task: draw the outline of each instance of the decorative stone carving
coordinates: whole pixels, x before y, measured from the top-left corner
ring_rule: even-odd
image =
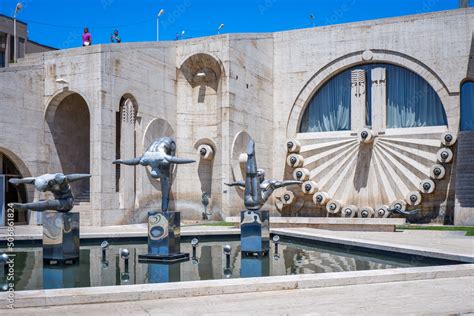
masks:
[[[342,208],[341,217],[348,217],[350,218],[355,217],[355,216],[359,210],[357,206],[353,205],[349,205]]]
[[[214,157],[214,151],[211,145],[203,144],[198,147],[198,151],[201,158],[201,159],[208,160],[212,160]]]
[[[358,214],[358,217],[363,218],[370,218],[374,216],[374,211],[372,207],[362,207],[364,208],[360,208],[357,214]]]
[[[392,202],[389,207],[389,211],[394,212],[404,212],[406,209],[406,202],[402,200],[397,200],[393,202]]]
[[[379,218],[385,218],[389,217],[391,213],[387,210],[390,208],[386,205],[380,205],[378,206],[377,206],[374,213],[374,217]]]
[[[362,60],[367,61],[369,61],[373,59],[374,55],[372,51],[370,50],[365,50],[362,54]]]
[[[386,106],[387,108],[386,99],[387,101],[386,92],[386,68],[375,68],[371,70],[371,89],[372,117],[372,129],[375,135],[376,135],[380,132],[385,130],[386,126]]]
[[[451,149],[447,148],[441,148],[437,153],[437,158],[439,162],[444,163],[449,163],[452,161],[453,157],[453,153]]]
[[[352,129],[359,129],[366,125],[366,74],[365,70],[360,69],[356,69],[351,72],[351,123]]]
[[[287,158],[287,162],[288,166],[295,168],[300,167],[302,167],[304,163],[304,157],[298,154],[290,154]]]
[[[330,199],[329,195],[327,192],[323,192],[319,191],[321,192],[316,192],[313,196],[313,201],[316,205],[320,205],[323,206],[327,204]]]
[[[301,145],[299,141],[295,139],[291,139],[287,141],[287,149],[288,153],[299,153],[300,149],[301,149]]]
[[[456,143],[457,139],[455,135],[452,133],[448,131],[442,134],[441,139],[442,144],[446,146],[452,146]]]
[[[342,204],[341,201],[335,200],[333,199],[329,201],[328,202],[326,205],[326,209],[328,213],[334,214],[338,213],[341,209],[342,208]]]
[[[295,197],[293,192],[288,190],[284,192],[281,199],[284,205],[289,205],[293,203]]]
[[[362,128],[358,133],[358,138],[359,142],[364,143],[370,143],[373,141],[374,137],[372,130],[371,130],[367,128]]]
[[[429,194],[433,193],[435,188],[435,182],[430,179],[424,179],[426,180],[422,180],[419,185],[419,189],[422,193]]]
[[[126,99],[121,106],[120,147],[120,156],[117,158],[126,157],[134,157],[136,148],[135,139],[135,121],[136,117],[135,108],[132,99]],[[120,174],[119,197],[119,203],[120,209],[125,209],[130,210],[134,208],[135,202],[135,173],[133,168],[125,168],[119,167]]]
[[[446,170],[445,169],[442,165],[438,164],[434,164],[430,169],[430,177],[433,179],[439,180],[444,178]]]
[[[298,168],[293,171],[293,178],[296,180],[305,181],[309,179],[310,173],[308,169],[304,168]]]
[[[406,196],[406,200],[408,204],[409,205],[413,206],[418,205],[422,202],[422,198],[420,192],[416,191],[412,191]]]
[[[301,186],[302,192],[305,194],[313,194],[318,190],[316,182],[309,180],[311,181],[305,181]]]
[[[134,105],[132,100],[128,99],[127,99],[122,106],[121,113],[122,111],[122,123],[126,123],[134,125],[135,123],[136,115]]]

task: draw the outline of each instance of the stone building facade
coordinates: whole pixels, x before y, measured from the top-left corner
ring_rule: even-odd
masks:
[[[201,202],[203,192],[210,196],[209,208],[215,219],[237,214],[243,206],[241,190],[224,186],[224,182],[241,179],[246,141],[251,137],[256,140],[258,167],[265,169],[267,177],[303,179],[306,185],[278,191],[266,206],[276,215],[314,216],[361,216],[364,209],[369,216],[377,216],[380,206],[398,202],[408,209],[420,209],[411,221],[474,224],[473,203],[469,197],[474,185],[469,180],[457,181],[459,147],[468,155],[473,145],[461,142],[470,139],[468,130],[460,133],[461,85],[474,79],[473,52],[474,10],[470,8],[426,14],[266,34],[228,34],[182,41],[99,45],[27,55],[15,65],[0,70],[0,127],[0,156],[10,176],[27,176],[60,171],[67,173],[91,172],[93,178],[74,187],[83,225],[105,225],[142,222],[149,208],[159,208],[160,188],[144,167],[113,166],[112,160],[140,156],[154,139],[163,136],[172,136],[177,140],[177,156],[196,159],[196,163],[177,167],[172,193],[172,208],[181,211],[184,218],[201,218],[204,207]],[[19,188],[9,199],[30,200],[43,197],[29,188]],[[39,221],[38,214],[25,214],[28,223]],[[406,81],[415,95],[404,94]],[[454,137],[453,141],[442,140],[447,131]],[[199,150],[204,146],[209,150],[206,156],[201,156]],[[448,154],[447,159],[438,157],[443,150]],[[466,178],[473,168],[461,171]],[[368,139],[360,137],[363,131],[367,131]],[[440,173],[432,174],[437,165]],[[317,201],[317,192],[324,198]]]

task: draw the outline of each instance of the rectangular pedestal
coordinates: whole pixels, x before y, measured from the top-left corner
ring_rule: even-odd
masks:
[[[268,254],[269,248],[269,240],[270,236],[269,231],[269,211],[261,210],[256,211],[247,210],[241,211],[240,218],[241,240],[241,251],[243,256],[254,255],[258,255],[260,256]]]
[[[78,261],[80,249],[79,222],[79,213],[63,213],[55,211],[47,211],[43,213],[43,259],[44,263],[49,264],[65,263],[68,264]]]
[[[189,254],[184,254],[180,252],[180,212],[148,212],[148,254],[139,256],[140,261],[174,262],[186,260],[189,260]]]

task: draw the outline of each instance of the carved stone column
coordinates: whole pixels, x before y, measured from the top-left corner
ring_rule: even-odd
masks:
[[[366,74],[365,70],[359,69],[351,71],[351,130],[358,131],[366,125],[366,103],[367,99],[366,94]]]
[[[135,117],[136,119],[135,109],[133,103],[130,99],[126,99],[121,108],[121,120],[122,118],[121,127],[120,152],[120,156],[124,159],[129,159],[135,157]],[[120,173],[120,186],[119,201],[120,209],[125,209],[130,210],[134,208],[135,200],[135,168],[121,168]]]
[[[386,128],[386,110],[387,106],[386,85],[386,68],[374,68],[371,72],[371,87],[372,121],[372,130],[376,136],[379,132],[384,132]]]

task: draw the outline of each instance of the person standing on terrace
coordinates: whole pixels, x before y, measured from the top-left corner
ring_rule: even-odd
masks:
[[[111,42],[114,43],[121,43],[121,38],[119,34],[119,31],[117,30],[115,30],[111,36]]]
[[[89,34],[89,30],[86,26],[86,28],[84,28],[84,33],[82,35],[82,46],[88,46],[92,45],[92,37],[90,33]]]

